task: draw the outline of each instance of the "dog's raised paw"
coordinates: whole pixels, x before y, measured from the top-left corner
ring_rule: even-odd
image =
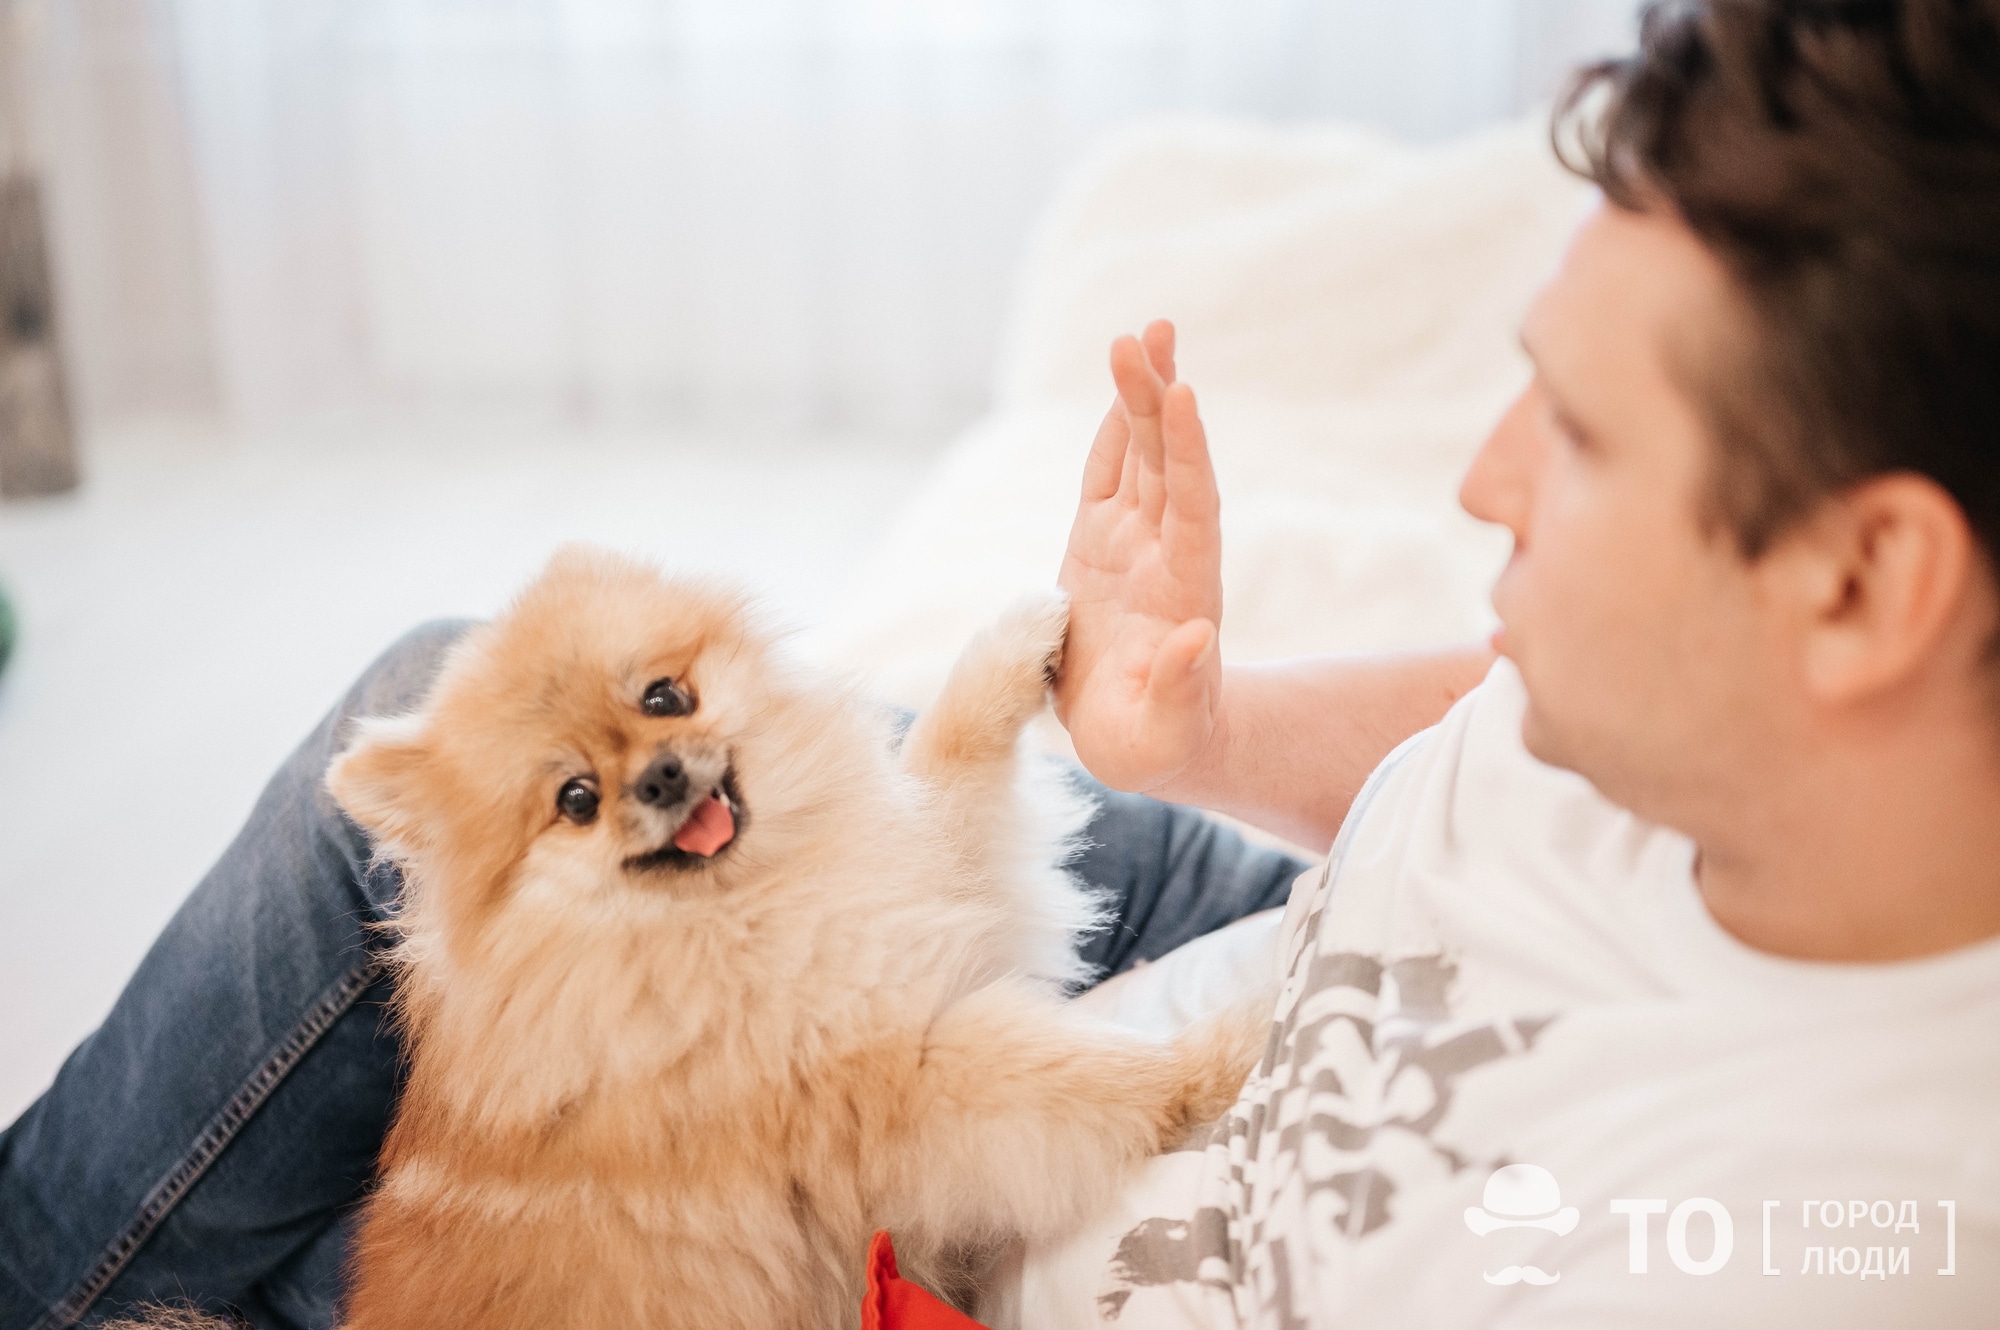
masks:
[[[931,762],[955,763],[970,759],[996,758],[1012,753],[1022,729],[1046,706],[1051,678],[1060,661],[1068,620],[1068,599],[1059,593],[1044,593],[1018,601],[966,645],[937,700],[919,720],[906,753],[919,770]]]
[[[1008,608],[989,631],[996,656],[1012,665],[1024,685],[1031,677],[1037,690],[1045,690],[1054,684],[1061,663],[1069,616],[1069,599],[1063,591],[1052,590],[1023,597]]]

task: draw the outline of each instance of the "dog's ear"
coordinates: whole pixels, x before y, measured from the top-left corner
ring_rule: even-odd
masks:
[[[383,844],[409,842],[420,827],[419,794],[434,757],[423,715],[369,718],[358,722],[352,742],[329,766],[325,779],[326,787],[348,817]]]

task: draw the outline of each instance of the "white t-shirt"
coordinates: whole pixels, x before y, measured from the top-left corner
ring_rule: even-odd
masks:
[[[1219,1328],[1722,1327],[2000,1326],[2000,941],[1917,962],[1862,966],[1788,962],[1745,948],[1711,921],[1693,879],[1691,842],[1608,804],[1584,779],[1537,762],[1521,744],[1522,683],[1504,661],[1436,727],[1408,741],[1370,778],[1324,868],[1302,877],[1284,921],[1248,922],[1130,976],[1096,1001],[1127,1016],[1207,983],[1208,1006],[1245,981],[1245,940],[1285,976],[1271,1051],[1206,1144],[1155,1160],[1115,1207],[1068,1241],[1028,1253],[1017,1295],[1026,1330]]]

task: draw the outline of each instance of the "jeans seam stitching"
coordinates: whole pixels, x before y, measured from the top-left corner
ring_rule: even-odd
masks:
[[[382,966],[377,958],[369,957],[336,981],[238,1089],[225,1106],[206,1124],[188,1151],[142,1199],[135,1219],[104,1250],[92,1271],[32,1326],[30,1330],[62,1330],[78,1321],[123,1269],[286,1076],[371,984]]]

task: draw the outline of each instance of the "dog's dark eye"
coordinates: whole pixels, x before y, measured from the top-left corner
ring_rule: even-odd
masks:
[[[658,717],[676,717],[690,715],[696,709],[696,701],[691,693],[671,678],[662,678],[649,684],[642,695],[641,706],[646,715]]]
[[[562,816],[579,825],[593,821],[598,811],[600,796],[590,783],[582,779],[572,779],[563,785],[557,795],[557,807]]]

